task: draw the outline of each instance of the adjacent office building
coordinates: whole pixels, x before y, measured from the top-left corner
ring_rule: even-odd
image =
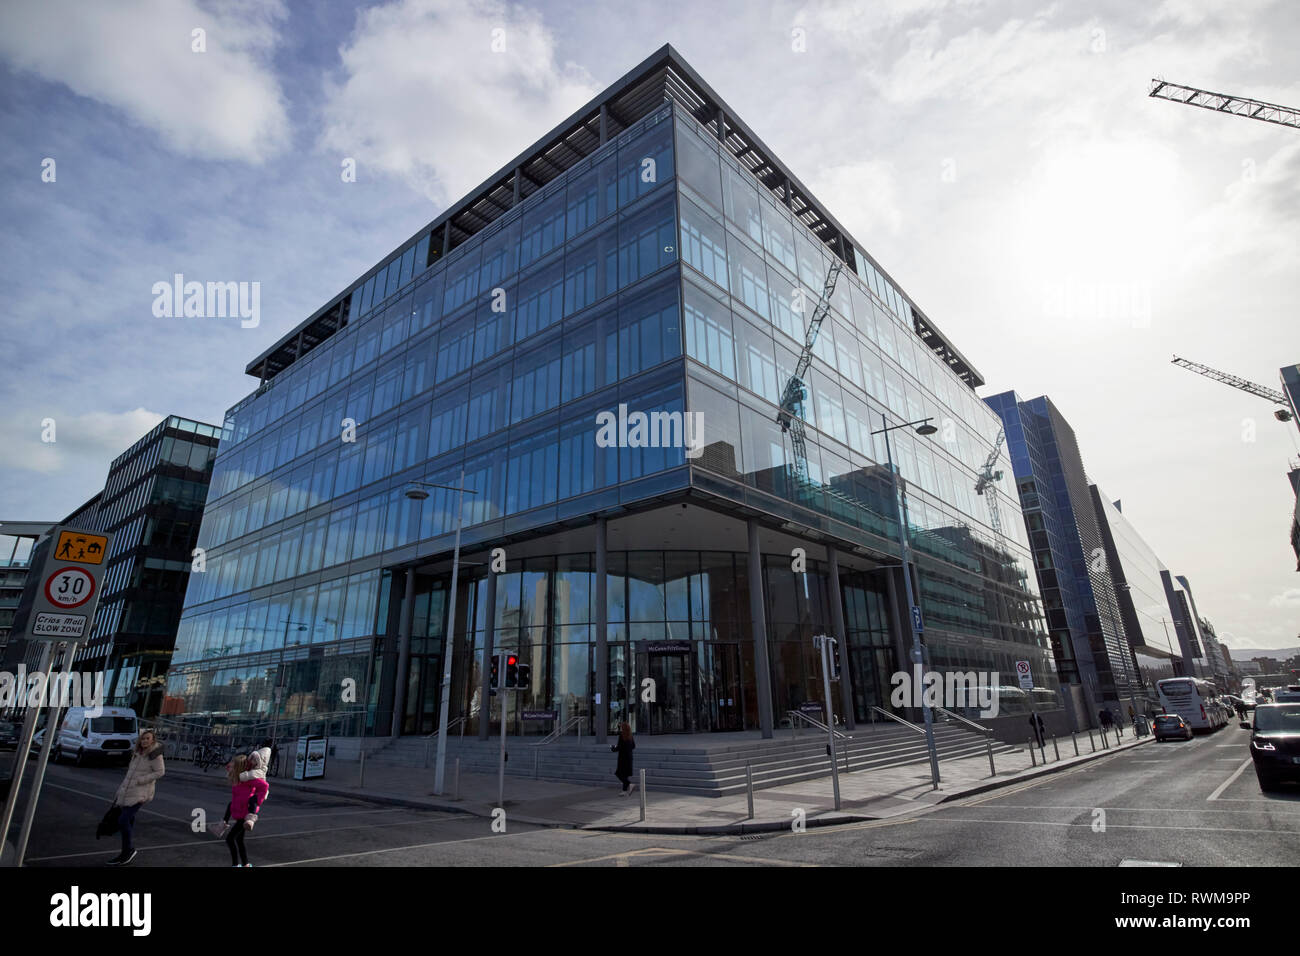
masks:
[[[1071,688],[1077,713],[1093,715],[1104,705],[1131,702],[1140,691],[1140,675],[1124,629],[1115,584],[1103,555],[1103,544],[1078,443],[1070,425],[1046,395],[1024,402],[1013,390],[984,399],[1002,420],[1042,594],[1051,642],[1062,682]]]
[[[532,686],[511,702],[510,731],[537,735],[578,717],[603,730],[627,719],[640,734],[759,729],[767,733],[823,694],[815,634],[839,634],[844,675],[834,703],[851,722],[889,708],[890,675],[910,668],[911,624],[903,586],[894,477],[903,491],[925,653],[931,669],[999,672],[1007,710],[1028,702],[1012,678],[1017,660],[1030,660],[1040,706],[1061,706],[1019,502],[1004,482],[977,496],[977,475],[995,443],[1000,422],[974,392],[983,379],[955,345],[676,52],[665,46],[498,171],[247,365],[258,386],[227,413],[200,534],[207,570],[191,575],[164,711],[246,722],[355,711],[372,734],[427,733],[437,726],[446,654],[451,656],[450,715],[486,735],[500,710],[485,686],[485,656],[513,652],[532,665]],[[804,438],[777,420],[832,263],[841,269],[803,383]],[[930,418],[941,432],[930,439],[902,426],[885,438],[875,430]],[[453,615],[450,588],[457,533],[460,547]]]
[[[134,708],[142,717],[159,713],[200,523],[221,430],[216,426],[169,415],[111,463],[104,488],[63,520],[62,525],[112,533],[113,538],[105,565],[101,594],[89,638],[78,650],[74,666],[79,671],[105,671],[106,703]],[[16,638],[10,657],[35,665],[39,651],[34,642]]]
[[[1155,681],[1174,676],[1198,676],[1193,662],[1199,655],[1195,650],[1196,632],[1189,629],[1186,618],[1190,613],[1190,604],[1185,612],[1169,571],[1123,513],[1120,501],[1111,501],[1095,483],[1089,488],[1104,548],[1106,564],[1114,581],[1126,637],[1136,659],[1148,698],[1155,699]]]
[[[15,616],[31,566],[33,552],[37,543],[53,528],[54,522],[0,521],[0,663],[9,661],[7,649]]]

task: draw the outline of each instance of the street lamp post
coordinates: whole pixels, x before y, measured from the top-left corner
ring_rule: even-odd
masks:
[[[917,435],[928,436],[937,433],[937,428],[930,424],[931,418],[890,426],[882,413],[882,428],[871,433],[884,435],[891,481],[891,487],[897,516],[902,567],[907,605],[907,614],[911,628],[913,665],[918,671],[923,665],[923,653],[914,609],[916,605],[909,568],[909,553],[906,520],[897,473],[894,466],[888,432],[895,429],[916,426]],[[934,734],[932,711],[923,694],[921,702],[924,718],[926,740],[929,756],[933,788],[938,789],[940,779],[937,752]]]
[[[427,488],[436,488],[457,491],[456,527],[447,621],[443,650],[444,664],[440,705],[437,755],[434,793],[439,795],[443,793],[448,734],[447,727],[449,712],[451,676],[454,648],[454,634],[461,536],[463,520],[464,470],[462,467],[458,487],[422,482],[410,482],[405,494],[411,500],[422,501],[428,498]]]

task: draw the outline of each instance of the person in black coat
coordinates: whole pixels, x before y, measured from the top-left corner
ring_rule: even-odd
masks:
[[[618,741],[611,747],[611,751],[617,753],[618,757],[615,775],[622,783],[622,793],[625,797],[636,787],[631,781],[633,770],[632,752],[635,748],[630,723],[624,722],[620,724],[620,732]]]

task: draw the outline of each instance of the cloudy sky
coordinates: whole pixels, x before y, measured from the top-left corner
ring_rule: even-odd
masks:
[[[1267,403],[1169,365],[1176,352],[1277,389],[1279,367],[1300,361],[1300,324],[1294,315],[1300,204],[1300,131],[1147,98],[1151,77],[1287,104],[1300,104],[1300,10],[1283,0],[1064,3],[889,0],[856,3],[620,2],[507,4],[493,0],[405,0],[361,5],[253,0],[7,0],[0,9],[0,265],[6,369],[0,380],[0,518],[58,520],[102,486],[109,461],[168,412],[214,423],[257,383],[241,373],[249,361],[460,196],[664,42],[672,42],[985,374],[984,395],[1014,387],[1025,399],[1047,392],[1075,427],[1091,477],[1115,497],[1167,566],[1189,577],[1200,609],[1234,648],[1288,646],[1300,630],[1300,581],[1289,545],[1288,460],[1300,457],[1300,430],[1274,421]],[[261,282],[261,321],[155,318],[152,285],[178,273],[190,279]],[[43,419],[56,421],[56,442],[42,442]],[[341,164],[355,159],[356,182],[343,182]]]

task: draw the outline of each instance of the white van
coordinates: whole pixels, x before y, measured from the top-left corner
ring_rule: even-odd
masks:
[[[131,708],[111,707],[93,708],[73,707],[68,709],[62,721],[51,757],[56,761],[73,758],[78,766],[83,766],[93,760],[114,760],[126,765],[138,737],[138,721],[135,713]]]

